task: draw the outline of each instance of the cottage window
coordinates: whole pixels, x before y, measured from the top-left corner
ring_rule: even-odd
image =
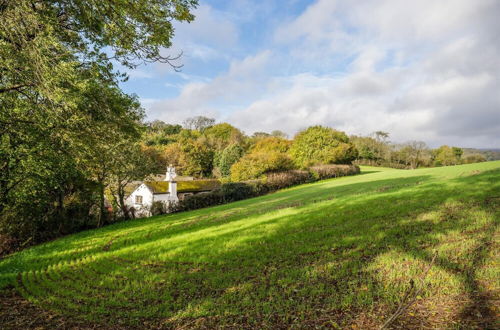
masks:
[[[143,196],[136,195],[135,198],[135,203],[137,204],[141,204],[142,206],[143,200]]]

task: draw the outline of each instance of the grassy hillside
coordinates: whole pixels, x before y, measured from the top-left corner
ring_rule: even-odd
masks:
[[[271,326],[369,327],[379,326],[394,312],[413,282],[416,290],[421,290],[414,303],[394,324],[403,327],[439,326],[496,327],[500,284],[499,247],[500,195],[500,161],[485,163],[409,171],[363,167],[361,175],[323,181],[296,187],[265,196],[221,206],[178,214],[131,221],[66,237],[16,254],[0,262],[0,286],[10,299],[19,293],[33,304],[24,304],[44,315],[41,324],[54,319],[82,324],[121,327],[153,327]],[[5,305],[3,316],[5,324],[22,322],[22,312],[16,320],[9,319]]]

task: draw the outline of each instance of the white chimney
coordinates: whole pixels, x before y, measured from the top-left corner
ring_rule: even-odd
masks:
[[[170,198],[178,199],[177,198],[177,183],[174,181],[169,181],[169,192]]]
[[[177,176],[175,170],[175,168],[171,165],[170,164],[167,168],[166,174],[165,181],[173,181],[176,177]]]

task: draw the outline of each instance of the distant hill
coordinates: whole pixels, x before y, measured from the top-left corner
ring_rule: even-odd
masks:
[[[485,148],[463,148],[464,152],[464,156],[475,154],[480,154],[484,156],[485,156],[488,161],[499,160],[500,160],[500,149],[496,148],[487,149]]]

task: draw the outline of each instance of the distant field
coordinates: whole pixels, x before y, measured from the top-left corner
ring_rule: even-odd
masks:
[[[414,303],[392,324],[397,327],[498,328],[500,288],[499,241],[500,203],[500,161],[416,171],[363,167],[361,175],[328,180],[287,189],[265,196],[220,206],[183,213],[131,221],[66,237],[16,254],[0,262],[0,323],[7,327],[63,326],[87,326],[107,328],[178,327],[324,327],[370,328],[380,326],[397,308],[413,280],[416,291],[421,289]]]

